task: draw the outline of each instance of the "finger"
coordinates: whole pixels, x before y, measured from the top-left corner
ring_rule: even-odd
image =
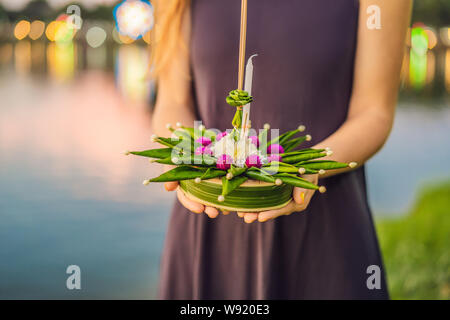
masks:
[[[304,203],[303,203],[305,206],[306,207],[309,203],[316,190],[307,190],[305,193]]]
[[[252,223],[257,220],[258,216],[258,214],[256,213],[244,213],[244,220],[245,222],[250,224],[251,223]]]
[[[242,212],[236,212],[238,216],[238,217],[243,218],[244,217],[244,213]]]
[[[303,178],[315,184],[319,183],[318,182],[318,174],[305,174],[307,175],[302,175],[302,179]]]
[[[223,215],[229,215],[230,213],[230,211],[221,211]]]
[[[298,204],[303,204],[305,201],[305,194],[306,190],[302,188],[295,187],[293,193],[293,197],[294,201]]]
[[[187,198],[183,192],[178,187],[177,191],[177,195],[180,202],[183,206],[192,212],[197,213],[202,213],[204,210],[204,206],[201,204],[193,201]]]
[[[280,209],[278,209],[266,211],[259,213],[258,217],[258,221],[260,222],[264,222],[273,219],[282,215],[286,215],[291,213],[294,211],[295,207],[295,202],[291,201],[289,204],[284,207]]]
[[[207,207],[209,206],[206,207],[204,212],[211,218],[216,218],[219,214],[219,212],[216,208],[212,207]]]
[[[167,191],[174,191],[178,186],[178,181],[172,181],[168,182],[166,182],[165,181],[164,186]]]

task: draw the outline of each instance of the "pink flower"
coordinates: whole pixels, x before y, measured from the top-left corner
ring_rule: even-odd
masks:
[[[270,154],[280,154],[284,153],[284,148],[279,144],[272,144],[267,147],[267,153]]]
[[[229,133],[225,131],[222,132],[216,135],[216,141],[219,141]]]
[[[209,146],[207,145],[211,144],[211,139],[210,139],[206,137],[203,136],[201,137],[196,140],[195,141],[200,144],[204,146]]]
[[[223,170],[228,170],[231,166],[233,160],[232,157],[226,154],[222,154],[217,160],[216,165],[217,168]]]
[[[259,147],[259,140],[257,136],[251,136],[248,138],[252,140],[250,141],[257,147]]]
[[[247,157],[246,162],[246,166],[250,168],[251,167],[256,167],[260,168],[262,165],[260,158],[258,155],[251,155]]]
[[[278,154],[272,154],[267,157],[267,161],[270,162],[275,161],[282,162],[282,157]]]
[[[195,155],[207,155],[211,156],[213,153],[211,149],[209,147],[205,146],[199,146],[201,147],[197,147],[195,151]]]

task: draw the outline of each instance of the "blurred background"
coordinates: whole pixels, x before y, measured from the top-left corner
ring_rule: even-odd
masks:
[[[123,150],[149,148],[151,110],[155,95],[154,84],[147,78],[151,39],[148,32],[153,26],[150,4],[142,0],[138,6],[129,4],[136,1],[90,0],[76,2],[60,0],[0,0],[0,299],[155,298],[158,280],[159,261],[173,195],[166,193],[159,185],[141,186],[142,179],[158,174],[160,168],[140,159],[121,156]],[[450,299],[450,169],[448,165],[450,124],[450,2],[443,0],[415,0],[412,23],[406,42],[397,113],[393,131],[386,145],[367,165],[369,197],[376,220],[392,297],[399,299]],[[72,264],[79,265],[82,273],[82,290],[67,290],[65,269]]]

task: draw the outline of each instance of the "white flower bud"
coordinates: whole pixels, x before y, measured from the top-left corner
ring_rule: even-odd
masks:
[[[275,184],[278,186],[282,184],[282,180],[278,178],[275,180]]]
[[[152,134],[151,137],[151,141],[154,142],[155,142],[158,137],[156,134]]]
[[[355,162],[350,162],[349,165],[350,168],[355,168],[357,165],[357,163]]]
[[[326,191],[326,187],[324,186],[320,186],[318,190],[319,190],[320,193],[325,193]]]
[[[302,174],[301,175],[305,173],[306,171],[306,169],[302,167],[300,168],[299,168],[298,172],[300,173],[298,174]]]
[[[180,160],[178,157],[174,157],[170,160],[175,164],[178,164]]]
[[[331,156],[333,153],[333,151],[331,150],[327,151],[326,154],[327,156]]]
[[[303,125],[299,125],[301,126],[298,126],[297,130],[300,132],[301,132],[305,131],[306,127]]]
[[[180,122],[176,122],[176,126],[179,127],[183,126],[182,125]]]
[[[218,201],[220,202],[224,202],[225,198],[223,195],[219,195],[218,197]]]
[[[124,155],[128,155],[131,153],[128,151],[124,151],[123,153]]]
[[[148,180],[149,179],[145,180],[141,183],[144,185],[147,185],[151,182]]]
[[[320,169],[318,172],[319,175],[321,175],[325,174],[325,170],[324,169]]]
[[[233,178],[233,174],[230,172],[226,174],[226,179],[231,180]]]
[[[271,129],[270,128],[270,124],[266,123],[267,124],[264,124],[263,128],[267,130]]]
[[[196,177],[198,178],[195,178],[194,182],[195,180],[195,183],[200,183],[202,181],[200,177]]]
[[[308,134],[308,136],[307,134],[305,138],[306,140],[307,141],[311,141],[312,140],[312,136]]]

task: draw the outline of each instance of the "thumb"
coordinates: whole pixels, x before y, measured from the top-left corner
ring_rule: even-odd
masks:
[[[302,188],[295,187],[293,193],[293,198],[296,204],[302,204],[304,203],[305,195],[306,190]]]
[[[178,186],[178,181],[172,181],[168,182],[166,182],[165,181],[164,186],[167,191],[174,191]]]

